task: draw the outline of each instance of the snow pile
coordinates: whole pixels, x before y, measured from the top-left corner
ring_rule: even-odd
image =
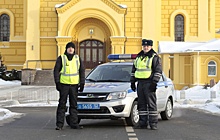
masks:
[[[6,119],[19,115],[22,115],[20,113],[16,113],[12,112],[7,109],[0,108],[0,121]]]
[[[61,3],[63,4],[57,4],[56,3],[55,8],[59,8],[63,7],[66,3]]]
[[[220,41],[219,39],[215,39],[207,42],[181,42],[165,41],[159,41],[159,45],[158,52],[159,54],[164,53],[171,53],[188,52],[220,52],[220,47],[219,49]]]
[[[220,114],[220,80],[214,87],[206,89],[205,90],[203,86],[197,86],[190,88],[186,90],[180,91],[176,91],[176,96],[175,98],[178,103],[174,106],[179,107],[187,108],[189,107],[193,108],[197,108],[211,112]]]
[[[208,103],[202,106],[201,106],[197,108],[201,109],[214,113],[216,113],[220,114],[220,103],[218,102],[214,102],[212,103]]]
[[[120,7],[124,9],[128,8],[128,6],[123,4],[119,4]]]
[[[186,90],[185,92],[186,94],[186,100],[187,98],[190,99],[210,99],[210,95],[212,91],[216,92],[216,97],[217,95],[216,99],[219,98],[220,100],[220,80],[214,87],[206,89],[203,88],[203,86],[196,86]]]
[[[6,81],[2,79],[0,79],[0,86],[9,85],[21,85],[21,81],[17,80],[11,81]]]

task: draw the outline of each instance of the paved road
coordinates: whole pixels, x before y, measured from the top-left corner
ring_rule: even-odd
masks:
[[[64,130],[60,131],[54,130],[55,126],[55,115],[56,107],[49,107],[35,108],[8,108],[14,112],[24,113],[24,115],[19,118],[12,120],[7,120],[7,122],[0,121],[0,140],[22,140],[26,139],[31,140],[67,140],[71,139],[78,140],[135,140],[142,140],[146,139],[153,140],[197,140],[220,140],[220,125],[219,120],[220,116],[215,115],[211,115],[200,111],[185,109],[175,109],[175,113],[173,119],[168,121],[164,121],[160,120],[158,125],[159,129],[157,131],[147,130],[146,129],[142,130],[135,130],[131,127],[126,126],[123,119],[111,121],[112,120],[82,120],[80,124],[84,125],[84,129],[80,130],[75,130],[71,129],[67,126],[64,127]]]

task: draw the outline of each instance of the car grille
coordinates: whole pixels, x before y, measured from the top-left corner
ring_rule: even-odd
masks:
[[[79,92],[77,101],[82,102],[102,102],[106,101],[107,96],[108,98],[109,93],[80,93]]]
[[[89,113],[94,114],[98,113],[102,114],[106,114],[110,113],[110,112],[107,107],[100,107],[100,109],[85,109],[79,110],[78,108],[78,112],[81,113]]]

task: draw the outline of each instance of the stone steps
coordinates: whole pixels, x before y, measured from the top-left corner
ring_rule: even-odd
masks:
[[[37,70],[36,73],[34,80],[34,82],[30,84],[32,85],[47,86],[53,86],[55,85],[54,80],[53,74],[53,70]]]
[[[47,86],[55,86],[53,74],[53,70],[37,70],[35,75],[34,82],[31,83],[31,85]],[[90,71],[91,70],[86,70],[85,73],[85,75],[89,75],[88,74]]]

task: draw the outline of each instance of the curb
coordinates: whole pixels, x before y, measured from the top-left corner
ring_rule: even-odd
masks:
[[[4,101],[0,102],[0,106],[6,106],[17,105],[21,104],[17,101],[19,100],[7,100],[9,101]]]

